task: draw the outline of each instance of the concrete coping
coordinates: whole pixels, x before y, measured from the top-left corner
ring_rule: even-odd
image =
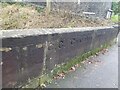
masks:
[[[87,27],[73,28],[43,28],[31,29],[27,30],[29,29],[23,29],[25,30],[21,29],[6,30],[0,30],[0,38],[12,38],[10,37],[14,38],[17,37],[18,38],[22,38],[27,36],[31,36],[44,35],[53,34],[58,33],[59,34],[64,33],[79,32],[97,30],[111,28],[115,28],[113,26],[107,27],[108,26],[104,27]]]

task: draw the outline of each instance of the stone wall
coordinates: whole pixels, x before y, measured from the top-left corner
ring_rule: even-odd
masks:
[[[79,15],[84,15],[83,12],[91,12],[96,14],[94,15],[95,14],[92,15],[88,15],[92,17],[106,18],[107,12],[110,8],[111,10],[112,3],[110,2],[80,2],[80,4],[77,3],[79,2],[52,2],[52,8],[55,9],[60,9],[68,11]]]
[[[118,32],[118,28],[116,27],[96,27],[89,28],[91,27],[85,28],[87,27],[83,28],[73,28],[49,29],[41,29],[21,30],[1,30],[0,33],[2,33],[2,35],[0,38],[1,41],[2,39],[2,47],[0,47],[0,51],[2,54],[2,63],[3,61],[2,68],[2,78],[3,84],[2,82],[3,87],[17,87],[31,79],[40,75],[44,64],[46,68],[46,72],[50,72],[55,66],[55,65],[67,62],[74,57],[80,55],[93,49],[97,48],[106,43],[108,43],[117,37]]]
[[[101,2],[97,0],[95,1],[97,2],[90,1],[92,2],[84,2],[84,0],[79,0],[82,2],[78,3],[77,1],[75,2],[58,2],[57,0],[53,0],[53,2],[51,2],[51,6],[53,10],[62,10],[66,11],[79,15],[84,15],[84,13],[85,12],[91,12],[96,14],[94,15],[95,14],[89,15],[91,14],[87,15],[89,14],[85,14],[87,16],[89,16],[93,18],[99,17],[100,18],[106,18],[107,12],[110,8],[111,10],[112,4],[111,0],[110,0],[107,2]],[[47,5],[45,3],[47,2],[31,2],[38,5],[46,7],[45,6]]]

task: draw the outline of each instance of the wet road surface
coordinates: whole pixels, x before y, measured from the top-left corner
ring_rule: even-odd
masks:
[[[49,88],[118,88],[118,45],[116,45],[118,44],[114,45],[108,49],[108,52],[104,53],[105,54],[101,53],[96,57],[92,57],[81,64],[81,66],[76,69],[76,71],[68,73],[65,78],[65,79],[54,80],[49,86],[46,87]]]

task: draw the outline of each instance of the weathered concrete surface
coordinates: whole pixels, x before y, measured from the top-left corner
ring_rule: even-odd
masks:
[[[42,28],[36,29],[31,29],[27,30],[29,29],[25,29],[21,30],[23,29],[19,29],[15,30],[17,29],[7,30],[0,30],[0,33],[3,35],[0,35],[0,39],[3,38],[12,38],[10,37],[14,38],[17,37],[18,38],[22,38],[28,36],[32,36],[43,35],[54,34],[59,33],[57,34],[68,33],[77,32],[92,31],[97,31],[101,29],[104,29],[102,30],[107,29],[112,29],[115,27],[113,26],[107,26],[101,27],[103,26],[99,27],[88,27],[74,28],[53,28],[49,29],[51,28],[44,28],[46,29]]]
[[[3,70],[2,77],[3,75],[2,80],[3,87],[7,88],[14,87],[21,87],[26,82],[40,75],[43,69],[43,67],[42,67],[44,63],[46,68],[45,72],[48,73],[58,64],[64,63],[79,55],[83,53],[85,53],[93,49],[100,47],[106,43],[110,43],[113,39],[117,37],[118,31],[118,29],[112,26],[110,27],[102,27],[74,28],[49,29],[41,29],[21,30],[1,30],[2,35],[0,38],[0,40],[2,40],[1,52],[2,54],[1,59],[2,57],[2,72]],[[47,45],[48,49],[46,53],[44,52],[46,48],[46,46],[45,42],[49,43]]]
[[[118,49],[117,45],[115,45],[111,47],[108,52],[103,55],[104,54],[101,54],[93,59],[92,58],[87,61],[79,68],[74,72],[69,73],[65,78],[63,81],[63,79],[61,80],[55,80],[52,84],[47,87],[48,88],[118,88]],[[93,61],[92,63],[88,63],[88,61]]]

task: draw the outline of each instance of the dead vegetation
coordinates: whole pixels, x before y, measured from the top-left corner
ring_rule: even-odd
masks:
[[[46,15],[44,11],[46,10],[37,7],[37,9],[35,6],[27,5],[23,5],[25,6],[18,4],[14,4],[0,3],[1,8],[0,11],[0,22],[1,20],[0,28],[1,30],[14,29],[23,29],[40,28],[62,28],[79,27],[91,27],[104,26],[108,26],[109,21],[105,20],[101,20],[99,19],[93,20],[80,16],[74,15],[64,11],[52,11],[48,14],[50,15]]]

